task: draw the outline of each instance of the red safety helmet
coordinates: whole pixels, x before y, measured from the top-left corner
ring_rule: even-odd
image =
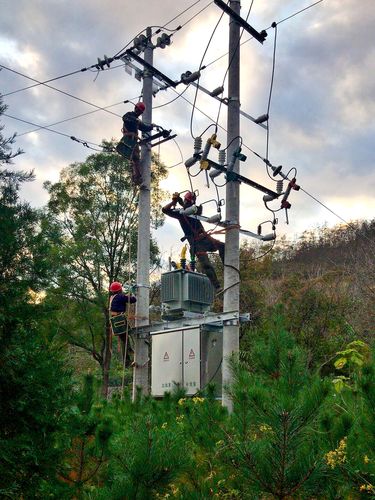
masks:
[[[194,203],[196,199],[196,195],[192,192],[188,191],[184,196],[184,201],[188,201],[189,202]]]
[[[109,291],[112,292],[118,292],[122,291],[122,284],[118,282],[114,281],[116,282],[111,283],[110,288],[109,286]]]
[[[145,104],[143,102],[139,102],[135,104],[135,109],[136,109],[142,113],[145,111]]]

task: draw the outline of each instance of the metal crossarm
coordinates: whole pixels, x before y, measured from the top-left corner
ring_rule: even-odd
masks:
[[[174,88],[176,87],[177,83],[173,81],[168,77],[148,63],[143,59],[136,54],[130,49],[129,48],[126,52],[126,54],[127,54],[135,60],[145,68],[149,70],[153,75],[164,81],[170,86]]]
[[[264,41],[267,36],[267,32],[263,30],[260,33],[257,31],[227,5],[224,1],[220,0],[214,0],[214,3],[217,5],[243,28],[258,41],[263,44]]]

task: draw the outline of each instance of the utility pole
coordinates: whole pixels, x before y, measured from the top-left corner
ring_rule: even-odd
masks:
[[[138,289],[136,307],[136,327],[144,326],[149,324],[149,297],[150,281],[149,277],[150,261],[150,195],[151,173],[151,147],[149,143],[141,145],[141,169],[143,180],[143,186],[139,194],[139,212],[138,233],[137,256],[137,279]],[[149,394],[149,346],[144,339],[136,335],[135,338],[134,369],[133,378],[133,398],[134,400],[137,386],[141,388],[143,394]],[[152,88],[153,76],[151,71],[145,68],[143,74],[143,101],[146,107],[143,116],[143,120],[148,124],[152,123]],[[147,41],[147,45],[144,51],[144,61],[152,66],[153,62],[153,51],[154,47],[151,40],[152,30],[148,27],[146,31]]]
[[[229,52],[228,59],[229,63],[228,80],[228,105],[227,126],[228,162],[232,157],[233,153],[239,146],[240,116],[240,25],[230,16],[229,21]],[[232,229],[226,232],[225,243],[224,291],[224,301],[223,312],[239,311],[239,283],[240,279],[239,268],[239,229]],[[233,354],[238,356],[239,346],[239,321],[237,320],[223,327],[223,358],[222,373],[223,387],[222,404],[232,411],[232,402],[223,389],[232,382],[232,376],[229,367],[229,357]],[[229,180],[226,186],[226,219],[235,224],[239,224],[240,190],[239,181]],[[239,0],[230,0],[229,5],[232,10],[239,15],[241,6]],[[233,172],[239,173],[239,161],[237,157],[233,168]]]

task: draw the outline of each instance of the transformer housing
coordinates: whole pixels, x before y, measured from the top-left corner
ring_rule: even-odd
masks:
[[[172,319],[182,317],[184,312],[201,313],[207,312],[212,304],[214,299],[214,289],[208,277],[203,274],[182,269],[178,269],[162,274],[161,281],[162,319]]]

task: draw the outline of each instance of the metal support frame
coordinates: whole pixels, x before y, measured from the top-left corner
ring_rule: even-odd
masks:
[[[160,323],[156,323],[152,325],[146,325],[136,328],[136,331],[131,334],[139,338],[148,338],[148,334],[151,332],[157,332],[167,330],[198,326],[222,327],[227,324],[236,323],[243,323],[252,321],[250,313],[245,313],[241,314],[237,311],[228,311],[230,312],[198,314],[190,317],[186,317],[176,320],[167,321]]]

